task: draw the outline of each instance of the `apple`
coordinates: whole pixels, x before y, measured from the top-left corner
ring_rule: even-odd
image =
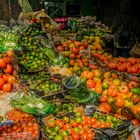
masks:
[[[140,97],[136,94],[132,94],[130,98],[134,105],[135,104],[136,104],[140,102]]]

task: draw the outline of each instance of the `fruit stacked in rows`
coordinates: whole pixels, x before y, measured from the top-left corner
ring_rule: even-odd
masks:
[[[1,140],[8,139],[8,136],[12,137],[14,140],[14,138],[17,139],[19,138],[32,139],[32,138],[37,139],[39,135],[39,127],[34,116],[27,114],[23,112],[16,110],[14,110],[8,113],[7,114],[7,120],[9,120],[13,122],[13,124],[7,124],[0,127],[0,138]]]
[[[13,75],[17,74],[16,73],[12,64],[13,55],[13,51],[10,50],[5,53],[7,54],[1,54],[0,57],[0,72],[1,70],[0,75],[0,93],[11,92],[13,87],[13,84],[15,80],[15,77]]]
[[[55,91],[53,92],[61,91],[62,89],[61,85],[59,83],[60,80],[56,78],[54,79],[56,80],[52,80],[50,75],[48,75],[44,72],[38,72],[40,73],[36,73],[32,75],[24,74],[21,76],[21,79],[24,81],[26,81],[26,83],[29,87],[30,89],[40,91],[46,91],[44,92]]]
[[[44,67],[45,69],[48,65],[48,63],[46,59],[48,58],[44,55],[44,54],[37,51],[36,52],[32,51],[34,52],[30,52],[24,53],[20,56],[19,57],[18,61],[19,59],[19,65],[20,63],[23,67],[24,65],[24,68],[29,70],[32,71],[40,70],[44,70]]]
[[[44,132],[47,137],[51,139],[58,140],[85,140],[83,139],[92,140],[94,137],[94,132],[92,130],[92,123],[93,125],[96,121],[96,120],[85,116],[78,112],[78,113],[75,114],[74,118],[71,118],[67,116],[65,116],[61,119],[57,119],[53,118],[53,117],[46,120],[44,119],[46,128],[45,126],[44,131]]]
[[[44,119],[45,125],[46,126],[44,130],[46,136],[55,140],[76,140],[90,140],[94,139],[94,128],[113,128],[117,128],[118,125],[123,123],[123,122],[109,115],[106,116],[102,114],[97,114],[99,113],[94,114],[93,117],[86,116],[83,114],[79,112],[78,112],[73,115],[75,116],[63,116],[63,118],[59,119],[58,118],[50,117],[48,119]]]
[[[56,115],[59,115],[67,113],[75,111],[74,110],[74,106],[70,103],[62,103],[58,102],[58,104],[56,101],[55,106],[56,107],[54,112],[55,112]]]

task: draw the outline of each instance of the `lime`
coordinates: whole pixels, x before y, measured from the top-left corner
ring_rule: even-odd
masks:
[[[55,126],[54,129],[55,132],[57,132],[61,129],[60,128],[59,126]]]
[[[82,72],[81,70],[78,70],[77,73],[78,76],[80,76]]]
[[[82,122],[82,118],[78,117],[77,116],[76,121],[77,123],[81,123]]]
[[[102,86],[104,89],[108,89],[109,87],[108,83],[107,82],[103,82],[102,85]]]
[[[54,140],[63,140],[63,136],[59,135],[56,135],[54,138]]]
[[[64,130],[60,130],[59,134],[62,136],[63,136],[63,137],[68,135],[68,132]]]
[[[82,66],[82,71],[87,70],[89,70],[89,68],[85,66],[83,68]]]
[[[81,84],[85,85],[86,83],[86,79],[85,78],[81,78],[80,80]]]

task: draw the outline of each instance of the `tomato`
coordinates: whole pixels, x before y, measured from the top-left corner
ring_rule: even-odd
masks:
[[[132,87],[137,87],[138,85],[138,83],[134,81],[130,81],[128,84],[129,89],[134,88]]]
[[[107,102],[107,95],[102,95],[99,97],[99,101],[102,102]]]
[[[85,66],[88,66],[89,62],[89,59],[87,58],[82,58],[82,62],[83,62]]]
[[[122,72],[126,70],[126,69],[123,64],[122,64],[118,65],[117,71],[118,70],[120,72]]]
[[[8,83],[13,84],[15,81],[16,80],[14,76],[10,75],[8,79]]]
[[[102,86],[100,81],[96,83],[95,87],[95,91],[99,94],[103,93],[102,92]]]
[[[77,62],[80,68],[82,68],[84,65],[82,61],[83,60],[78,59]]]
[[[10,83],[6,83],[2,86],[2,90],[5,92],[11,92],[12,90],[12,85]]]
[[[9,74],[4,74],[3,77],[4,81],[7,82],[10,76]]]
[[[133,114],[136,114],[140,112],[140,105],[134,105],[131,107],[131,111],[132,109]]]
[[[13,69],[11,65],[9,64],[8,63],[5,70],[4,68],[4,72],[8,74],[11,74]]]
[[[58,46],[57,49],[59,52],[64,51],[64,49],[65,51],[64,46]]]
[[[63,128],[66,130],[72,127],[71,126],[70,124],[69,124],[65,124]]]
[[[70,136],[64,136],[64,140],[72,140]]]
[[[118,58],[118,61],[122,63],[125,63],[126,62],[126,58],[122,57]]]
[[[6,67],[6,63],[4,59],[0,58],[0,68],[5,68]]]
[[[70,59],[69,62],[70,66],[74,66],[75,62],[75,60],[74,59]]]
[[[4,78],[0,78],[0,88],[4,85],[5,81]]]
[[[112,97],[116,97],[118,92],[116,88],[117,87],[111,86],[107,91],[107,95],[111,96]]]
[[[111,123],[109,122],[105,122],[105,126],[107,127],[111,127]]]
[[[77,127],[78,125],[79,124],[75,121],[70,125],[73,127]]]
[[[75,140],[80,140],[80,135],[73,133],[72,135],[72,139]]]
[[[88,79],[92,79],[94,77],[94,73],[92,71],[88,73],[86,77]]]
[[[102,72],[98,69],[94,71],[94,75],[97,77],[100,77],[102,74]]]
[[[96,127],[99,128],[101,128],[102,124],[102,122],[101,121],[97,121],[96,123]]]
[[[123,97],[117,97],[115,100],[115,104],[118,108],[122,108],[125,104],[125,101]]]
[[[133,65],[137,62],[135,58],[131,57],[127,59],[128,63],[131,63],[129,64]]]
[[[59,125],[62,121],[61,119],[57,119],[55,123],[57,124],[55,125]]]
[[[73,53],[72,52],[69,56],[70,59],[75,59],[76,57],[77,56]]]
[[[79,49],[74,47],[75,48],[72,48],[71,52],[75,54],[79,54]]]
[[[108,65],[109,69],[116,69],[118,65],[117,64],[116,62],[110,62]]]
[[[97,67],[99,66],[97,66],[93,64],[89,64],[89,69],[91,70],[99,68]]]
[[[91,133],[87,133],[86,136],[87,136],[87,140],[93,140],[94,138],[94,133],[92,131]]]
[[[10,57],[5,57],[3,58],[6,64],[10,63]]]
[[[95,86],[95,82],[93,80],[89,79],[88,81],[87,79],[86,86],[88,88],[94,88]]]
[[[6,53],[7,56],[12,57],[14,54],[15,53],[11,50],[8,50]]]
[[[96,123],[96,119],[94,118],[92,118],[91,121],[92,124],[95,124]]]
[[[130,73],[137,73],[138,69],[137,65],[132,66],[128,67],[127,72]]]
[[[135,127],[136,126],[139,125],[139,121],[135,119],[131,120],[131,121]]]
[[[85,70],[81,73],[81,77],[86,79],[87,75],[89,72],[90,71]]]
[[[81,140],[87,140],[87,136],[84,132],[81,136]]]
[[[105,113],[109,113],[112,109],[112,106],[108,103],[105,102],[104,104],[104,102],[100,104],[99,107],[100,110]]]
[[[101,55],[100,58],[101,61],[103,61],[107,60],[107,57],[105,55]]]
[[[59,128],[63,128],[64,126],[64,122],[60,121],[61,122],[57,125],[61,127]]]
[[[74,41],[75,46],[77,46],[77,47],[81,45],[81,42],[78,41]]]
[[[122,93],[127,94],[129,90],[127,86],[123,85],[125,86],[120,86],[119,91]]]
[[[98,58],[99,58],[100,54],[96,53],[98,52],[93,52],[92,55],[93,57]]]
[[[140,102],[140,96],[136,94],[132,94],[130,98],[132,100],[133,104],[136,104]]]

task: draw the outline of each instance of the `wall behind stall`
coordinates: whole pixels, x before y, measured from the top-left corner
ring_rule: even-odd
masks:
[[[117,13],[119,12],[120,8],[120,4],[122,0],[102,0],[103,4],[104,14],[104,22],[105,24],[110,26],[111,25],[114,18]]]
[[[18,17],[21,11],[21,8],[18,3],[18,0],[0,0],[0,20],[3,20],[7,21],[11,18],[18,19]],[[29,0],[30,3],[34,11],[41,10],[40,0]],[[11,5],[11,9],[10,11],[9,4]]]

